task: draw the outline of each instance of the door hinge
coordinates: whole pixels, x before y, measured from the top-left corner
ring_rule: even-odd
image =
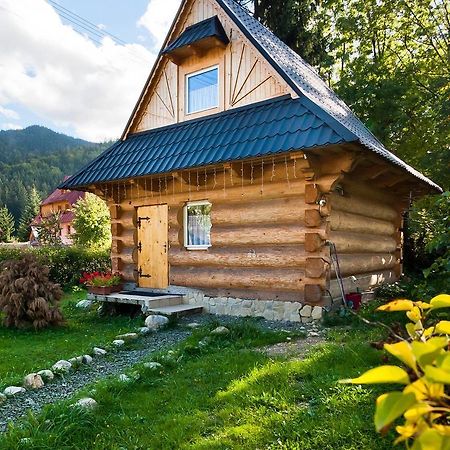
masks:
[[[141,252],[142,252],[142,244],[140,240],[137,246],[138,251]]]
[[[140,278],[151,278],[151,275],[147,274],[143,274],[142,269],[142,267],[139,267],[138,273]]]
[[[152,219],[149,217],[139,217],[137,221],[137,224],[138,228],[141,228],[141,224],[143,220],[151,221],[150,220]]]

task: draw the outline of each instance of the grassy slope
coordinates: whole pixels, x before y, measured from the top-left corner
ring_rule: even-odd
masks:
[[[284,339],[280,334],[262,334],[246,326],[235,326],[231,336],[214,338],[210,344],[199,350],[196,344],[208,330],[199,331],[172,356],[159,359],[164,365],[164,371],[155,373],[138,367],[142,377],[127,387],[114,380],[104,381],[84,393],[94,396],[101,406],[94,414],[82,412],[63,404],[48,408],[38,419],[30,418],[24,428],[11,430],[0,442],[0,448],[15,449],[24,437],[29,438],[27,448],[70,449],[198,449],[334,449],[391,449],[392,438],[383,439],[375,433],[372,419],[376,392],[372,389],[337,384],[337,380],[355,375],[379,363],[380,354],[368,346],[368,340],[378,336],[369,330],[334,331],[327,342],[313,349],[305,359],[301,361],[285,357],[273,358],[251,350],[252,346]]]
[[[89,313],[75,308],[76,302],[86,297],[85,291],[66,295],[62,302],[62,309],[68,324],[62,327],[46,329],[41,331],[8,329],[0,325],[0,389],[9,384],[20,383],[25,374],[47,368],[58,360],[72,357],[91,351],[93,346],[99,346],[110,341],[119,333],[129,331],[141,324],[142,319],[133,320],[126,317],[115,317],[99,318],[95,311]]]

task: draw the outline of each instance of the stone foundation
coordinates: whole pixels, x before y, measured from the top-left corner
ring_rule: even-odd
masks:
[[[171,285],[166,289],[151,289],[152,292],[181,295],[183,296],[183,303],[202,306],[205,312],[210,314],[249,317],[262,317],[268,320],[291,321],[295,322],[308,323],[321,320],[324,312],[324,308],[320,306],[312,306],[296,302],[275,301],[275,300],[268,301],[236,298],[228,297],[211,297],[204,295],[202,291],[198,289]],[[131,283],[124,288],[134,290],[141,290]]]
[[[262,317],[268,320],[272,320],[289,321],[307,323],[321,320],[322,316],[323,308],[319,306],[304,305],[299,302],[269,301],[255,300],[226,297],[209,297],[199,293],[192,293],[185,296],[185,301],[190,304],[194,304],[203,306],[205,312],[218,315],[226,315],[246,317]]]

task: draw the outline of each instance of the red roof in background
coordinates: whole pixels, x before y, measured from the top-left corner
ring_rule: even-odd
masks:
[[[67,190],[55,189],[46,199],[41,202],[41,206],[61,202],[67,202],[71,206],[81,199],[85,197],[85,192],[72,190],[73,191]],[[71,211],[65,210],[67,211],[61,211],[60,223],[71,223],[74,218],[74,213]],[[42,217],[40,213],[33,219],[32,225],[39,225],[42,221]],[[70,177],[66,176],[65,175],[64,181]]]
[[[60,223],[64,224],[65,223],[70,223],[73,221],[74,217],[74,213],[71,211],[66,211],[62,213],[60,217]],[[31,225],[35,225],[33,226],[39,225],[42,221],[42,216],[39,214],[40,215],[36,216]]]
[[[52,203],[61,202],[65,201],[72,205],[79,199],[85,197],[85,192],[79,191],[71,191],[65,190],[57,189],[49,195],[40,205],[47,205]]]

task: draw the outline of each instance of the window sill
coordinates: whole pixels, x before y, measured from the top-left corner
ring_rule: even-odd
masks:
[[[212,246],[210,245],[199,245],[195,246],[185,246],[185,249],[189,251],[196,250],[207,250]]]

